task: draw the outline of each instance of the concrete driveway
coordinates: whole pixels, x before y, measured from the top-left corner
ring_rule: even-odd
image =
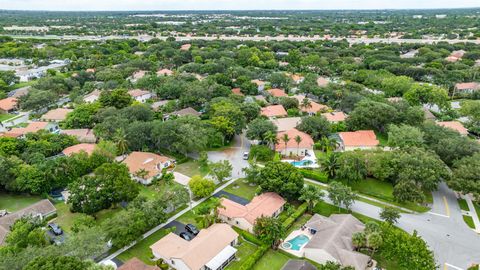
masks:
[[[406,231],[410,233],[417,231],[418,235],[422,237],[433,251],[438,265],[444,270],[449,269],[466,269],[474,263],[480,263],[480,236],[467,226],[463,220],[460,208],[456,199],[455,193],[447,187],[445,183],[441,183],[437,191],[433,193],[434,202],[433,203],[432,212],[420,214],[403,214],[396,225]],[[376,219],[380,219],[379,215],[382,208],[360,201],[356,201],[351,208],[351,210]],[[328,198],[328,194],[325,194],[324,201],[332,203]]]
[[[220,151],[212,151],[208,152],[208,159],[213,162],[217,162],[223,160],[229,160],[233,167],[232,172],[232,178],[239,178],[244,177],[244,173],[242,171],[243,168],[249,166],[248,161],[243,159],[243,153],[248,152],[250,148],[250,144],[249,140],[245,138],[244,134],[236,135],[234,139],[234,144],[230,147]]]
[[[174,177],[176,182],[182,185],[187,186],[191,178],[191,177],[185,175],[178,172],[173,172]]]

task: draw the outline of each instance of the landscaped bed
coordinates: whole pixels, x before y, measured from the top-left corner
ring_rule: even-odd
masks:
[[[473,219],[471,216],[463,215],[463,219],[468,226],[473,229],[475,229],[475,227]]]

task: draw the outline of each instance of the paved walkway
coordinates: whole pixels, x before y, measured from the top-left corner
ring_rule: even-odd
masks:
[[[470,195],[464,195],[466,196],[462,196],[466,201],[469,208],[469,214],[472,218],[475,226],[475,231],[480,234],[480,221],[477,213],[473,203]]]

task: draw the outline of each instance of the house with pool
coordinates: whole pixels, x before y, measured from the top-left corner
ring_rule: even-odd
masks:
[[[256,219],[262,216],[267,217],[278,217],[283,210],[286,201],[279,195],[273,192],[266,192],[253,198],[252,201],[245,205],[239,203],[226,198],[221,198],[221,204],[223,207],[218,207],[218,215],[219,219],[228,224],[253,233],[253,227]]]
[[[316,214],[311,217],[311,218],[302,228],[291,233],[280,246],[281,249],[296,256],[306,258],[321,264],[331,261],[336,262],[344,266],[349,266],[353,267],[357,270],[364,270],[372,267],[373,262],[369,256],[355,251],[352,241],[352,234],[363,231],[365,227],[359,220],[352,215],[348,214],[336,214],[326,217]]]
[[[301,157],[310,156],[314,156],[313,148],[314,144],[312,137],[308,134],[304,132],[300,131],[295,128],[289,130],[278,132],[277,135],[278,142],[275,147],[276,151],[282,155],[286,157],[291,156],[297,156]],[[287,135],[289,139],[286,143],[283,139]],[[298,143],[296,140],[297,136],[301,139]]]

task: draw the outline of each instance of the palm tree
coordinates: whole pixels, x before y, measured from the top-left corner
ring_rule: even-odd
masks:
[[[297,144],[297,158],[299,155],[299,144],[300,144],[302,140],[301,136],[297,135],[294,139]]]
[[[143,168],[135,172],[135,176],[136,176],[142,179],[145,179],[149,173]]]
[[[276,144],[278,143],[278,139],[276,134],[275,133],[271,131],[267,131],[264,136],[264,140],[270,145],[272,146],[274,152],[275,152]]]
[[[285,133],[282,137],[281,140],[282,138],[282,140],[285,144],[285,156],[287,156],[287,145],[290,140],[289,136],[287,136],[289,135]]]
[[[122,156],[128,151],[128,142],[126,138],[125,131],[124,133],[123,129],[117,129],[115,133],[114,140],[116,141],[116,145],[119,152]]]
[[[316,186],[310,185],[306,185],[302,190],[301,195],[298,200],[304,201],[307,203],[309,212],[310,211],[312,211],[314,206],[320,201],[321,201],[324,194],[322,190]]]
[[[324,162],[323,166],[323,170],[328,174],[330,179],[331,179],[335,178],[336,174],[336,172],[339,166],[338,161],[338,157],[337,153],[332,153],[328,155],[326,160]]]

